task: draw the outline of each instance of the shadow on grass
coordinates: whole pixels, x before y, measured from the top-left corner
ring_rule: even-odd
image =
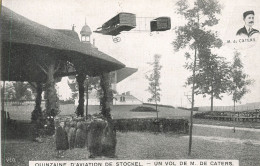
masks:
[[[34,125],[29,121],[15,121],[14,123],[10,124],[8,124],[8,123],[2,126],[1,127],[1,136],[2,140],[9,139],[7,140],[12,139],[12,140],[15,139],[32,140],[33,140],[33,131]]]

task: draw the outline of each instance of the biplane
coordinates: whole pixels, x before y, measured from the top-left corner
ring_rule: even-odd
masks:
[[[156,31],[163,31],[170,30],[171,28],[171,21],[170,17],[159,17],[151,21],[150,22],[150,26],[151,32]]]
[[[129,31],[134,28],[136,27],[136,18],[135,14],[122,12],[122,13],[117,14],[117,15],[106,22],[102,25],[102,27],[97,28],[97,30],[93,32],[100,33],[101,33],[105,35],[109,35],[116,36],[122,32],[123,31]]]

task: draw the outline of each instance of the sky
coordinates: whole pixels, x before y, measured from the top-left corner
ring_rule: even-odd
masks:
[[[144,29],[145,25],[149,25],[149,20],[157,17],[164,16],[171,17],[171,21],[172,29],[167,31],[158,33],[154,32],[151,34],[148,27],[145,32],[139,32],[135,30],[120,34],[121,42],[114,43],[111,36],[94,33],[93,32],[91,38],[95,40],[95,45],[103,52],[117,59],[123,63],[128,67],[138,68],[138,72],[127,78],[117,85],[117,91],[121,93],[129,91],[139,99],[145,102],[150,95],[146,89],[148,88],[148,82],[144,77],[152,69],[147,63],[153,61],[153,54],[160,54],[162,57],[160,62],[163,67],[161,71],[161,103],[176,106],[181,106],[190,107],[190,104],[185,95],[190,94],[192,90],[188,87],[184,87],[186,78],[192,74],[183,67],[186,60],[183,55],[185,50],[175,52],[171,43],[176,39],[174,28],[181,25],[186,22],[183,18],[176,14],[176,0],[94,0],[3,0],[2,4],[17,13],[33,21],[54,29],[70,29],[74,23],[75,27],[75,31],[79,33],[86,20],[87,25],[94,31],[104,23],[117,14],[121,12],[128,12],[136,14],[137,20],[137,25]],[[221,20],[213,29],[218,31],[220,38],[224,41],[224,46],[220,49],[214,51],[219,55],[224,57],[231,61],[235,50],[240,51],[242,60],[245,68],[245,72],[249,74],[250,78],[255,80],[254,84],[250,87],[251,92],[245,96],[241,103],[242,104],[253,102],[260,102],[260,71],[260,64],[260,57],[259,53],[260,49],[260,43],[257,35],[254,42],[244,42],[236,44],[229,44],[226,40],[235,41],[240,41],[245,38],[238,38],[234,35],[239,28],[243,27],[244,23],[242,17],[244,11],[251,10],[255,10],[255,28],[260,30],[260,1],[252,0],[221,0],[218,2],[223,6],[222,13],[217,17]],[[66,78],[63,78],[61,82],[57,84],[60,97],[63,99],[70,97],[70,90],[67,84]],[[195,101],[195,106],[205,106],[210,105],[209,97],[196,96]],[[223,95],[223,100],[215,100],[214,105],[232,105],[232,101],[231,96]]]

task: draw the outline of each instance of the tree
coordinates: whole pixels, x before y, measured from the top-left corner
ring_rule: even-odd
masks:
[[[8,100],[13,100],[15,97],[15,93],[14,88],[12,82],[9,82],[3,81],[1,85],[1,91],[3,98],[1,99]]]
[[[226,93],[228,90],[229,81],[230,73],[230,68],[229,63],[227,63],[225,58],[213,54],[210,56],[208,56],[200,59],[199,63],[196,70],[195,79],[194,77],[195,82],[194,91],[195,94],[202,94],[204,98],[206,95],[210,95],[211,105],[211,111],[213,111],[213,100],[214,98],[219,99],[221,100],[223,96],[221,96],[222,93]],[[192,85],[193,77],[194,76],[190,76],[187,81],[186,85]],[[191,66],[186,68],[191,69]]]
[[[195,83],[195,77],[197,58],[199,58],[198,60],[206,56],[210,56],[212,47],[220,47],[222,44],[222,40],[218,39],[216,34],[207,29],[212,26],[218,24],[218,20],[216,17],[217,14],[220,14],[221,10],[221,6],[219,4],[216,0],[195,0],[194,5],[190,7],[187,0],[180,0],[176,3],[177,9],[177,13],[183,16],[187,21],[186,25],[177,27],[175,32],[177,36],[176,40],[172,43],[176,51],[187,48],[194,51],[194,56],[192,66],[192,72],[193,70],[192,78],[193,76],[192,85],[192,94],[190,124],[191,122],[189,133],[190,137],[189,142],[189,156],[191,153],[192,140],[193,114],[194,105]],[[185,54],[188,59],[191,59],[191,56],[189,52]]]
[[[146,79],[148,79],[149,83],[148,91],[150,92],[151,96],[152,97],[148,98],[148,102],[152,102],[154,101],[156,105],[157,121],[158,119],[158,113],[157,106],[157,102],[160,102],[160,90],[161,92],[160,85],[160,75],[161,77],[160,71],[162,67],[160,64],[160,60],[161,56],[157,54],[155,54],[154,57],[154,62],[150,63],[149,63],[153,68],[153,69],[149,76],[147,75],[146,74]]]
[[[15,94],[15,100],[17,100],[17,101],[22,99],[31,100],[32,98],[32,92],[31,88],[29,84],[24,82],[16,82],[14,83],[13,83]]]
[[[6,82],[5,85],[5,99],[8,99],[18,101],[23,99],[24,100],[31,100],[33,97],[33,93],[32,95],[33,90],[29,83],[27,82]],[[1,90],[3,90],[2,88]]]
[[[232,98],[234,106],[234,113],[235,111],[236,103],[239,102],[246,93],[250,92],[248,88],[248,87],[255,81],[247,78],[249,77],[243,70],[243,64],[240,58],[240,54],[239,52],[235,52],[234,54],[233,62],[231,66],[231,71],[232,69],[231,76],[231,80],[229,86],[229,91],[232,96]],[[234,128],[234,133],[235,131],[235,126]]]

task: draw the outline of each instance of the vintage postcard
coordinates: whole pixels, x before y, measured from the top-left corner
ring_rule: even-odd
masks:
[[[260,45],[260,2],[255,0],[94,0],[2,0],[1,5],[0,35],[1,43],[0,55],[1,71],[1,165],[7,166],[159,166],[260,166]]]

